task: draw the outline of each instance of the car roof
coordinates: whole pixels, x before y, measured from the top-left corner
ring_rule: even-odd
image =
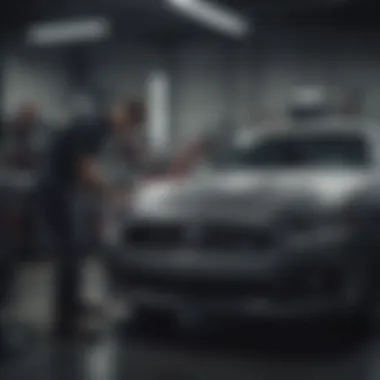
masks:
[[[251,129],[245,128],[237,132],[236,139],[248,142],[247,140],[255,140],[261,137],[270,136],[290,135],[295,136],[310,135],[322,133],[324,134],[349,133],[358,133],[368,135],[378,134],[380,138],[380,124],[370,119],[358,118],[344,118],[340,117],[334,118],[328,117],[330,118],[319,118],[316,120],[292,123],[291,126],[277,128],[273,127],[265,128],[267,127],[253,128]]]
[[[297,123],[295,122],[290,130],[300,132],[316,132],[320,131],[327,132],[331,131],[332,133],[337,132],[357,132],[377,130],[380,128],[379,124],[374,121],[370,119],[360,118],[344,118],[341,117],[337,118],[323,118],[316,120],[309,121]]]

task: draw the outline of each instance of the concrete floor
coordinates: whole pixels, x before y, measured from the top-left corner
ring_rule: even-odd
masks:
[[[78,379],[99,380],[139,379],[154,380],[210,380],[214,379],[243,380],[247,379],[266,380],[278,379],[301,380],[365,380],[380,379],[380,339],[374,331],[358,339],[348,338],[345,331],[334,334],[334,338],[321,336],[320,332],[304,326],[286,326],[280,327],[251,325],[235,329],[224,328],[214,335],[201,336],[197,339],[192,336],[166,336],[156,337],[128,335],[122,337],[116,330],[111,330],[98,343],[91,346],[71,344],[57,346],[42,339],[38,339],[31,345],[31,349],[20,358],[13,359],[0,367],[0,380],[74,380]],[[50,264],[26,265],[20,275],[9,314],[13,318],[41,332],[46,331],[50,323],[50,309],[52,297],[52,269]],[[95,300],[104,299],[101,268],[93,262],[89,262],[86,269],[85,294]],[[209,340],[215,343],[210,345]]]

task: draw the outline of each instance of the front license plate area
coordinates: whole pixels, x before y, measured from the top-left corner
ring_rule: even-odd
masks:
[[[189,329],[198,328],[207,318],[215,313],[217,313],[216,309],[207,303],[201,301],[195,300],[184,300],[181,304],[178,310],[178,318],[180,323],[185,329]]]

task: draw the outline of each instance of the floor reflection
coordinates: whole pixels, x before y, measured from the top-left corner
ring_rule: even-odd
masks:
[[[161,330],[148,334],[139,332],[132,326],[120,326],[92,346],[80,345],[72,343],[57,345],[32,337],[29,351],[17,358],[0,364],[0,380],[198,380],[246,380],[272,380],[276,379],[307,380],[380,380],[380,343],[379,334],[374,331],[362,331],[357,325],[344,326],[340,323],[322,327],[317,324],[298,324],[281,326],[277,324],[236,321],[223,321],[219,324],[213,321],[202,329],[184,332]],[[33,300],[48,299],[47,286],[49,267],[39,267],[33,270],[29,268],[20,282],[20,297],[15,298],[13,318],[22,321],[40,331],[40,326],[49,326],[49,302],[40,303]],[[38,312],[31,313],[38,304]],[[43,274],[44,280],[38,280]]]
[[[1,376],[1,380],[83,380],[136,380],[208,380],[261,379],[269,380],[273,379],[358,380],[370,380],[379,378],[380,354],[380,344],[373,339],[359,341],[325,342],[326,346],[332,348],[331,344],[335,344],[334,352],[323,351],[321,346],[313,349],[313,341],[308,338],[295,349],[295,341],[300,339],[294,335],[294,341],[287,341],[289,347],[293,347],[292,353],[286,351],[284,338],[288,339],[286,332],[290,334],[290,330],[284,332],[284,336],[278,336],[260,327],[260,333],[254,328],[242,335],[242,331],[234,331],[235,336],[230,336],[230,332],[219,332],[218,336],[210,334],[196,336],[172,336],[168,339],[138,336],[121,338],[121,333],[117,332],[92,346],[70,344],[46,346],[33,354],[18,372],[9,373],[7,377]],[[263,346],[260,340],[265,335],[267,344]],[[278,349],[279,342],[283,347]]]

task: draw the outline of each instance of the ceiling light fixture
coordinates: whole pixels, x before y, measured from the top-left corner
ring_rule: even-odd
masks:
[[[28,44],[40,46],[46,46],[88,42],[97,41],[108,37],[111,32],[111,25],[106,19],[98,18],[99,19],[77,20],[73,20],[50,22],[33,25],[27,32],[26,39]]]
[[[165,4],[174,10],[214,30],[235,38],[244,38],[249,34],[251,27],[249,22],[246,18],[234,11],[221,6],[215,3],[207,2],[203,0],[166,0]]]

